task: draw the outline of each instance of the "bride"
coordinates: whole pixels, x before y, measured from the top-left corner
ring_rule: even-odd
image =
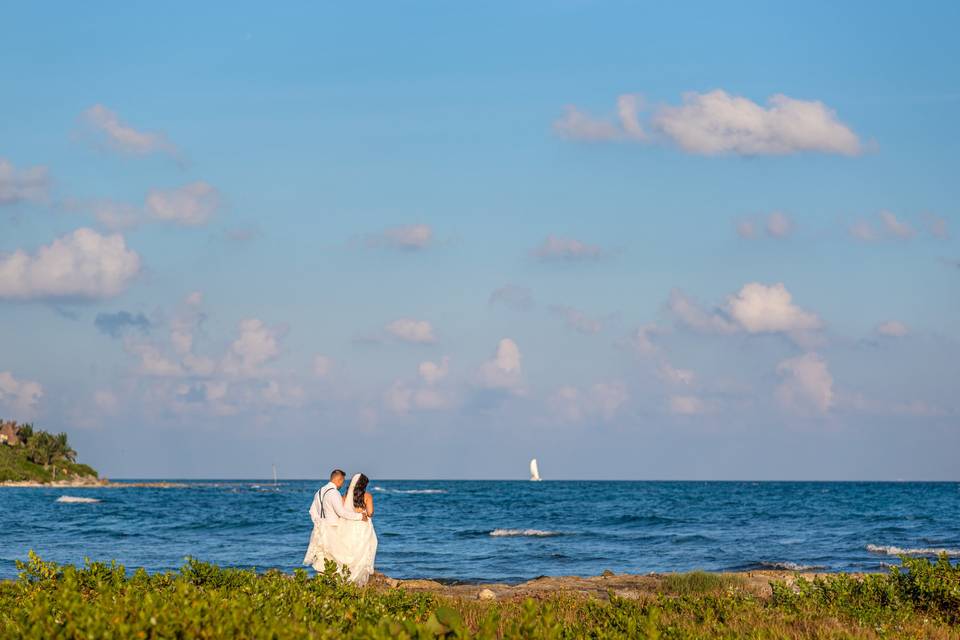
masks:
[[[307,554],[316,570],[322,571],[325,559],[333,560],[338,566],[339,572],[355,584],[365,585],[373,573],[378,541],[372,520],[374,513],[373,496],[366,491],[369,480],[363,473],[353,475],[346,495],[342,498],[345,509],[367,516],[362,520],[353,520],[342,518],[335,520],[336,525],[325,529],[320,545],[323,548]],[[315,546],[311,540],[311,549]]]

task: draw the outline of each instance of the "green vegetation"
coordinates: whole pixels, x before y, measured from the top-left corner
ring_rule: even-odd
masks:
[[[664,577],[662,584],[665,593],[677,595],[688,595],[724,591],[738,588],[743,586],[743,581],[739,576],[730,574],[718,574],[699,571],[689,573],[677,574],[670,574]]]
[[[291,575],[273,571],[262,574],[249,570],[225,569],[191,560],[177,573],[150,575],[141,570],[130,575],[118,564],[88,563],[83,569],[46,563],[32,554],[16,582],[0,583],[0,636],[6,639],[89,638],[364,638],[744,638],[956,638],[960,632],[960,569],[944,557],[934,564],[924,559],[903,558],[904,569],[893,569],[890,574],[859,577],[837,575],[806,582],[773,585],[773,596],[759,597],[729,581],[713,581],[702,574],[668,577],[665,587],[682,595],[652,594],[631,600],[611,595],[609,602],[561,593],[538,600],[479,601],[446,599],[435,595],[374,587],[358,588],[342,583],[332,571],[312,578],[303,570]]]
[[[97,472],[87,465],[76,463],[77,452],[70,446],[67,435],[63,433],[55,435],[42,430],[36,430],[32,424],[5,423],[0,419],[0,424],[12,425],[17,431],[18,444],[12,445],[4,443],[0,444],[0,481],[16,481],[49,482],[53,480],[66,480],[97,477]]]

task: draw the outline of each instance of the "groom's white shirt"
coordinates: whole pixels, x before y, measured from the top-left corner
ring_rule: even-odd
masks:
[[[310,510],[311,518],[316,525],[323,521],[335,521],[340,518],[350,520],[362,520],[363,514],[348,510],[344,505],[342,497],[334,482],[327,482],[315,495]]]

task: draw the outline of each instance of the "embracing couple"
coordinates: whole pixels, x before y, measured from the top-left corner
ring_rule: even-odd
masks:
[[[352,478],[346,495],[342,496],[340,492],[345,480],[345,472],[336,468],[330,475],[330,481],[315,494],[309,513],[314,526],[303,564],[310,565],[318,572],[324,572],[326,560],[331,560],[338,566],[338,570],[353,583],[364,585],[373,573],[378,542],[372,521],[374,512],[373,497],[366,490],[369,480],[364,474],[355,474]]]

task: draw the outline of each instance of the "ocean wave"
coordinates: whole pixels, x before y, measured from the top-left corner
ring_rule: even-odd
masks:
[[[753,563],[751,566],[758,569],[796,571],[809,571],[826,569],[826,567],[821,565],[805,565],[788,561],[783,562],[761,562]]]
[[[499,528],[489,532],[489,536],[496,537],[551,537],[565,535],[560,532],[539,530],[537,529],[501,529]]]
[[[913,556],[938,556],[942,554],[952,557],[960,557],[960,549],[938,548],[905,548],[889,545],[879,545],[867,544],[866,550],[873,553],[877,553],[894,556],[904,555]]]
[[[95,498],[64,495],[57,498],[56,502],[61,503],[98,503],[101,501]]]
[[[411,489],[407,490],[384,488],[375,485],[372,490],[373,491],[396,494],[420,495],[443,494],[449,493],[447,490],[439,489]]]

